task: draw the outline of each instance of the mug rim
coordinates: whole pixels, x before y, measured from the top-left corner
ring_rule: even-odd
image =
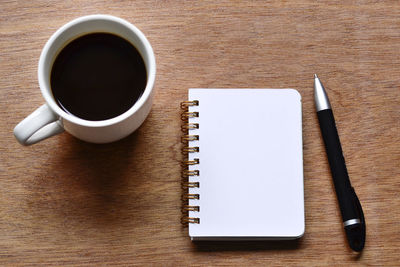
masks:
[[[65,24],[56,31],[49,39],[46,43],[42,51],[39,59],[38,74],[39,85],[43,96],[46,102],[53,112],[59,115],[61,118],[78,125],[89,127],[103,127],[113,125],[125,120],[138,111],[148,100],[151,95],[155,80],[156,66],[154,52],[149,42],[145,36],[137,27],[125,20],[111,15],[98,14],[96,15],[90,15],[79,17]],[[133,34],[137,36],[142,43],[149,58],[148,65],[149,69],[146,86],[141,96],[128,110],[121,114],[110,119],[95,121],[83,119],[68,113],[61,109],[57,104],[51,92],[51,87],[47,88],[45,81],[47,75],[44,73],[45,59],[48,52],[56,39],[64,33],[69,27],[92,20],[100,20],[116,22],[131,30]]]

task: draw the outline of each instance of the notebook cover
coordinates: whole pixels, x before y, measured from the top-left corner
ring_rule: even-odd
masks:
[[[201,187],[188,189],[190,194],[199,194],[199,200],[189,200],[189,205],[199,206],[200,211],[189,211],[189,217],[199,218],[200,224],[189,224],[189,235],[192,240],[227,240],[236,239],[240,240],[259,239],[292,239],[301,237],[305,230],[303,176],[301,96],[295,89],[189,89],[189,100],[198,100],[200,105],[189,107],[190,112],[199,112],[199,117],[189,119],[189,123],[199,123],[199,129],[190,130],[190,135],[199,135],[199,141],[189,141],[189,147],[199,147],[199,153],[188,153],[189,161],[198,158],[200,164],[189,166],[189,170],[199,170],[199,176],[190,176],[189,181],[198,181]]]

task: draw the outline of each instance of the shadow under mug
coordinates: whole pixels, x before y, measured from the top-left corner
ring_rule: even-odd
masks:
[[[151,109],[156,70],[156,65],[154,53],[150,44],[142,32],[130,23],[120,18],[108,15],[91,15],[78,18],[66,24],[59,29],[52,35],[43,48],[39,61],[38,72],[38,78],[41,91],[46,103],[40,107],[17,125],[14,129],[14,134],[19,143],[23,145],[30,145],[65,131],[82,140],[94,143],[107,143],[119,140],[127,136],[136,130],[144,121]],[[131,108],[122,114],[110,119],[99,121],[95,121],[85,120],[70,114],[66,112],[58,106],[53,96],[50,85],[50,76],[53,62],[60,51],[70,42],[78,37],[95,32],[99,32],[112,33],[122,37],[134,45],[141,55],[144,61],[147,73],[147,83],[143,94]]]

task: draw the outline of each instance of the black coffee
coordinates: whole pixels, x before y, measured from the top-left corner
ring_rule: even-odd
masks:
[[[57,56],[52,68],[50,81],[53,95],[61,108],[67,112],[83,119],[95,121],[109,119],[117,116],[125,112],[132,107],[145,90],[147,79],[147,74],[144,62],[141,56],[135,47],[126,40],[118,36],[107,33],[93,33],[78,38],[69,43]]]

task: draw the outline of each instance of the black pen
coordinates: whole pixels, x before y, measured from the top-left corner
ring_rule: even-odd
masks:
[[[324,141],[335,189],[341,212],[343,224],[350,247],[355,251],[359,252],[364,248],[366,231],[364,216],[361,205],[355,192],[350,182],[335,122],[332,110],[328,97],[322,84],[315,73],[314,86],[314,93],[316,109],[322,135]]]

